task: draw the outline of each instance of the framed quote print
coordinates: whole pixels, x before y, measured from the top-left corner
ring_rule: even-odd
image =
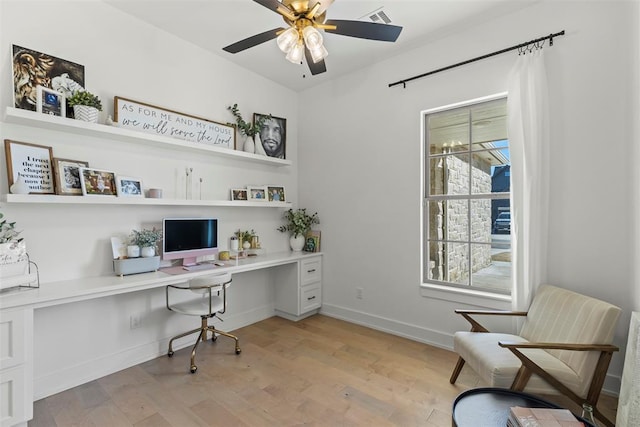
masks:
[[[10,140],[4,140],[8,179],[9,188],[17,181],[19,176],[29,186],[29,193],[34,194],[54,194],[54,179],[52,163],[52,147]]]

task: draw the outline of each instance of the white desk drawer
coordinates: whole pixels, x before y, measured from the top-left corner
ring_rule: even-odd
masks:
[[[301,285],[304,286],[312,283],[321,281],[322,277],[322,272],[321,257],[312,257],[314,258],[306,259],[301,261]]]
[[[25,361],[24,349],[25,331],[25,310],[14,310],[12,311],[2,311],[0,314],[0,369],[4,369],[21,364]]]
[[[31,417],[31,413],[28,413],[27,407],[32,405],[31,401],[25,402],[25,381],[24,366],[14,368],[0,371],[0,410],[0,427],[11,426],[24,422]]]
[[[300,302],[300,313],[303,314],[307,312],[321,307],[321,285],[318,283],[317,285],[305,287],[300,294],[301,301]]]

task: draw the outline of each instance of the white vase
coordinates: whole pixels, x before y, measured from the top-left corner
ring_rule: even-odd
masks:
[[[152,246],[145,246],[147,247],[142,247],[140,251],[142,257],[151,257],[155,256],[155,248]]]
[[[250,153],[255,153],[255,145],[254,141],[252,137],[247,136],[243,146],[243,151]]]
[[[294,236],[292,234],[289,240],[292,251],[298,252],[302,250],[304,246],[305,240],[304,236],[300,235]]]
[[[30,190],[29,185],[23,180],[22,175],[18,174],[17,180],[12,184],[10,188],[10,192],[13,194],[29,194]]]
[[[267,155],[262,145],[261,138],[259,133],[258,133],[254,136],[255,154],[263,155],[265,156]]]
[[[94,107],[83,105],[74,105],[74,117],[75,119],[88,122],[97,123],[98,121],[99,110]]]
[[[140,247],[136,245],[131,245],[127,246],[127,257],[130,258],[136,258],[140,256]]]
[[[251,243],[247,241],[244,241],[242,245],[243,249],[247,249],[251,248]]]

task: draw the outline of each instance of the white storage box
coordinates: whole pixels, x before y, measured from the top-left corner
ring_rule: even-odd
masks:
[[[146,257],[122,259],[113,259],[115,274],[120,276],[140,273],[157,271],[159,269],[160,261],[160,256],[156,256],[152,257]]]

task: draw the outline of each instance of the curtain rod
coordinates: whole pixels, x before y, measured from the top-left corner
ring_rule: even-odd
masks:
[[[531,45],[535,45],[548,39],[549,41],[549,45],[552,46],[554,37],[565,35],[565,31],[563,29],[562,31],[542,37],[497,51],[471,59],[448,66],[425,73],[405,79],[389,84],[388,87],[391,87],[402,84],[404,89],[406,87],[406,83],[410,81],[425,77],[434,74],[454,68],[474,62],[510,51],[523,48]],[[535,46],[537,49],[543,46]]]

